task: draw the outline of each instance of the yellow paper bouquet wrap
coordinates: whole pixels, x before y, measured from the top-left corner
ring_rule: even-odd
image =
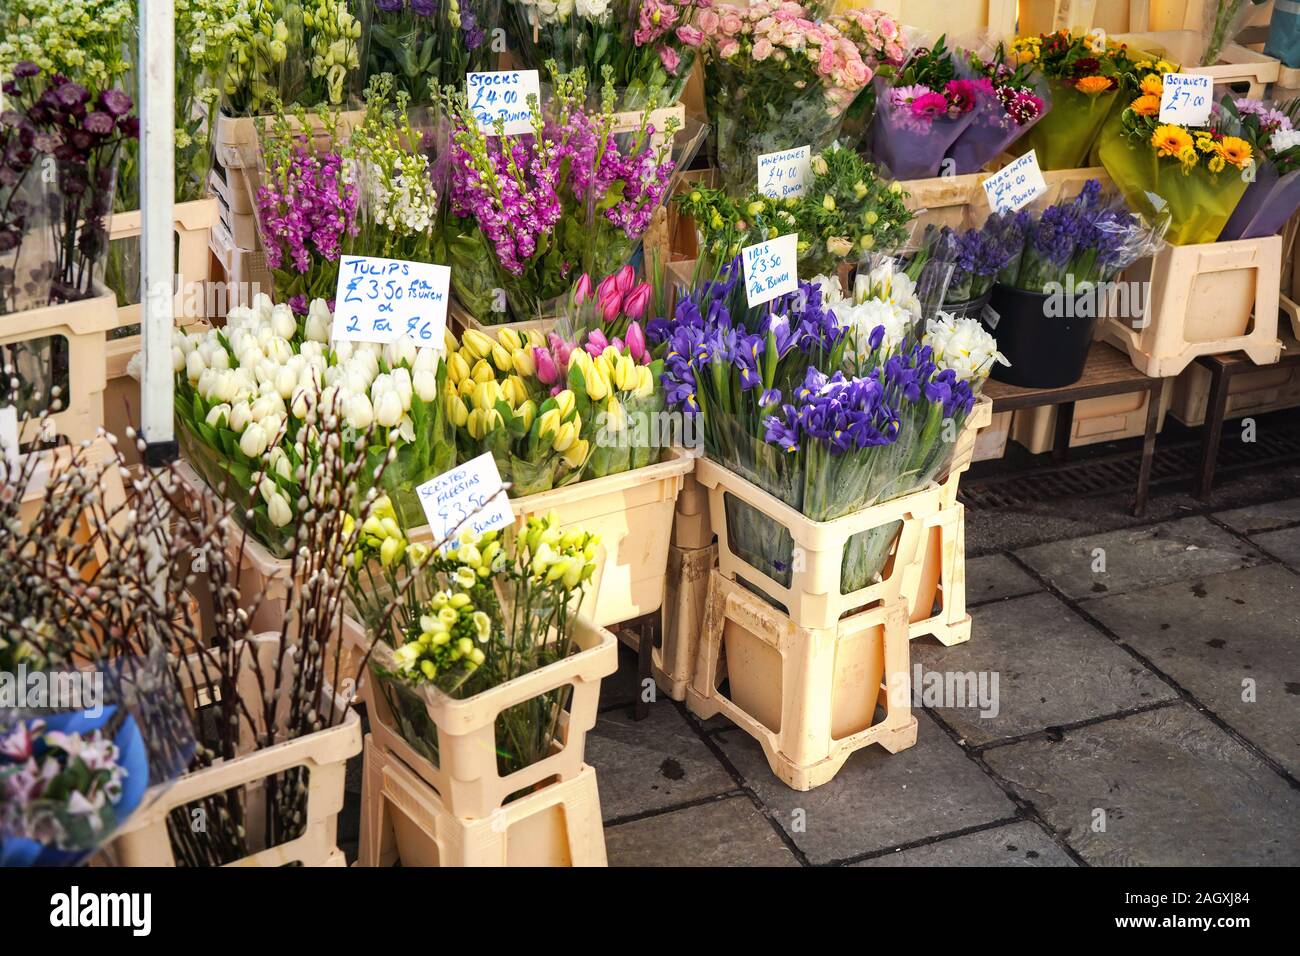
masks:
[[[1174,246],[1215,242],[1245,192],[1254,171],[1254,156],[1250,145],[1212,117],[1210,127],[1192,128],[1159,122],[1162,79],[1154,71],[1141,78],[1137,94],[1121,114],[1118,125],[1099,142],[1099,159],[1131,207],[1153,222],[1168,217],[1167,241]]]

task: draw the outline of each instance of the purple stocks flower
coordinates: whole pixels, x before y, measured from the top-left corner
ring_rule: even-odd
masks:
[[[331,262],[338,259],[343,236],[357,234],[356,213],[359,194],[356,185],[347,179],[341,157],[334,153],[318,155],[303,140],[295,144],[287,169],[275,170],[272,181],[258,190],[257,203],[262,228],[268,240],[266,254],[268,268],[283,269],[288,258],[297,272],[305,274],[311,270],[313,254]]]

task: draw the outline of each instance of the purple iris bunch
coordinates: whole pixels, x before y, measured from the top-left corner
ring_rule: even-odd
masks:
[[[268,183],[258,188],[257,209],[268,268],[275,273],[277,300],[289,302],[301,314],[305,314],[307,303],[314,298],[332,299],[337,280],[337,265],[344,237],[358,234],[357,209],[360,192],[347,173],[342,157],[336,151],[316,152],[306,136],[296,136],[287,153],[280,153],[272,168]]]
[[[815,368],[808,368],[803,381],[792,396],[797,404],[784,403],[778,412],[764,419],[764,441],[778,445],[789,453],[798,453],[807,442],[818,442],[834,456],[892,443],[898,439],[899,422],[896,413],[886,404],[884,383],[879,375],[847,378],[841,370],[829,376]]]

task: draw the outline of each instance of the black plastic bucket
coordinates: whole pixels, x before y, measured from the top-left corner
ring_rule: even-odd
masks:
[[[1054,388],[1072,385],[1082,377],[1098,321],[1095,315],[1081,317],[1079,312],[1095,312],[1090,303],[1080,303],[1094,291],[1087,287],[1069,298],[1064,291],[1047,294],[1030,292],[996,284],[993,289],[988,305],[980,315],[981,322],[996,339],[998,349],[1010,363],[1010,367],[995,363],[990,375],[995,380],[1017,386],[1033,388]]]
[[[939,309],[955,318],[966,318],[980,320],[986,305],[990,302],[991,290],[978,298],[960,303],[946,303]]]

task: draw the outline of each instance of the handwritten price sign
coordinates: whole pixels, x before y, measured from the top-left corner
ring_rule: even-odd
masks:
[[[469,107],[484,134],[495,135],[495,123],[498,118],[504,120],[504,133],[510,135],[529,133],[533,128],[529,96],[537,97],[540,103],[540,83],[538,70],[468,73],[466,80]]]
[[[408,335],[418,346],[441,346],[444,338],[449,290],[450,268],[443,265],[370,257],[342,256],[340,265],[332,332],[334,341],[354,341],[387,344]]]
[[[1211,76],[1198,74],[1174,73],[1164,75],[1159,119],[1162,124],[1175,124],[1202,128],[1208,124],[1213,100],[1213,85]]]
[[[754,307],[795,291],[798,287],[797,270],[797,234],[789,234],[742,249],[744,276],[749,307]]]
[[[417,492],[433,535],[433,542],[449,541],[444,550],[453,545],[457,536],[465,530],[481,533],[510,526],[514,523],[514,515],[506,493],[502,489],[502,480],[492,455],[486,453],[417,487]]]
[[[1030,150],[1003,169],[984,180],[982,184],[991,209],[995,212],[1017,211],[1046,192],[1047,187],[1034,150]]]
[[[763,195],[779,199],[802,196],[811,180],[811,148],[805,145],[794,149],[760,155],[757,160],[758,172],[758,189]]]

